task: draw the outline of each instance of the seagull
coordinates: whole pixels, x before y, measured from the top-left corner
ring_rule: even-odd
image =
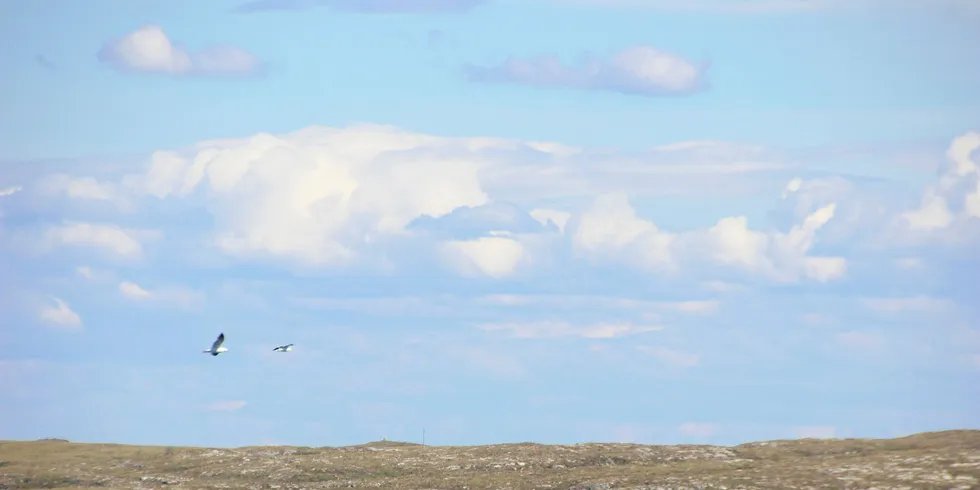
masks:
[[[228,349],[224,347],[221,347],[225,339],[224,335],[222,332],[217,338],[212,345],[210,349],[202,351],[205,353],[213,355],[211,356],[216,356],[221,353],[228,351]]]
[[[282,345],[278,346],[273,349],[276,352],[289,352],[294,344],[290,343],[291,344]]]

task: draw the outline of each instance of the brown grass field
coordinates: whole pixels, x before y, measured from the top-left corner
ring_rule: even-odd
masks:
[[[76,489],[97,487],[127,489],[178,487],[188,489],[304,489],[327,488],[445,489],[806,489],[980,489],[980,429],[923,433],[895,439],[808,439],[747,443],[736,446],[604,444],[546,445],[529,443],[455,447],[383,442],[344,447],[248,447],[225,449],[74,443],[63,441],[0,442],[0,489],[58,488]]]

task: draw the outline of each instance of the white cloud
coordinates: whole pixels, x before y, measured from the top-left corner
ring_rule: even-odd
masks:
[[[663,326],[653,325],[635,325],[623,323],[600,323],[589,325],[574,325],[561,321],[540,321],[542,322],[498,323],[491,323],[476,325],[483,330],[493,332],[499,331],[508,332],[513,338],[532,339],[556,338],[565,337],[576,337],[592,339],[606,339],[662,330]]]
[[[613,258],[656,271],[676,271],[683,262],[700,262],[706,259],[717,264],[742,270],[781,282],[794,282],[804,278],[825,282],[842,277],[846,271],[846,259],[842,257],[815,257],[806,255],[814,244],[816,232],[833,217],[836,208],[833,204],[820,208],[788,232],[762,232],[751,230],[745,217],[730,217],[719,220],[716,225],[706,230],[691,231],[678,234],[662,231],[652,222],[638,217],[625,194],[618,193],[599,196],[592,206],[581,215],[573,235],[573,244],[580,253],[593,258]]]
[[[690,189],[708,193],[720,174],[738,175],[781,167],[760,148],[701,141],[665,145],[635,156],[586,151],[554,143],[485,138],[443,138],[378,125],[357,125],[344,128],[311,127],[283,135],[258,134],[245,138],[203,141],[189,148],[152,153],[145,171],[128,175],[119,182],[104,182],[95,177],[57,178],[51,181],[82,195],[125,201],[142,197],[185,202],[213,214],[214,227],[204,244],[239,259],[276,258],[308,266],[333,267],[383,263],[388,240],[418,236],[419,230],[407,228],[421,217],[440,218],[464,208],[473,210],[456,218],[513,213],[509,206],[488,206],[498,198],[530,192],[530,198],[594,196],[600,189],[623,188],[644,192],[657,188],[676,190],[681,187],[673,180],[694,173],[706,179]],[[556,238],[526,233],[446,240],[436,251],[459,273],[501,278],[515,274],[521,265],[547,264]],[[551,223],[565,231],[580,220],[573,211],[532,206],[527,216],[530,223]],[[668,235],[652,234],[653,242]],[[646,230],[652,225],[637,221]]]
[[[518,266],[526,256],[524,246],[517,240],[505,237],[492,236],[463,241],[450,241],[444,244],[444,253],[451,265],[463,276],[483,275],[496,279],[506,278],[514,274]]]
[[[12,186],[0,189],[0,197],[10,196],[22,190],[22,186]]]
[[[40,179],[38,187],[43,194],[51,196],[64,196],[72,199],[85,201],[106,202],[113,204],[118,211],[131,212],[134,208],[129,199],[117,188],[118,184],[111,182],[104,182],[92,177],[76,177],[62,173],[56,173]]]
[[[804,180],[796,191],[787,193],[787,205],[793,207],[792,214],[796,216],[811,212],[818,206],[837,204],[834,220],[828,228],[826,234],[831,242],[868,245],[884,250],[898,246],[920,246],[934,244],[971,246],[980,240],[980,152],[980,132],[966,132],[953,139],[945,152],[945,162],[939,167],[936,181],[923,190],[917,207],[910,209],[898,200],[881,192],[881,188],[858,184],[841,177]]]
[[[638,45],[625,48],[605,58],[589,57],[579,66],[568,66],[552,54],[525,59],[510,57],[502,65],[491,67],[467,66],[469,80],[487,83],[517,83],[543,87],[570,87],[582,89],[605,90],[628,94],[647,95],[674,95],[689,94],[705,88],[704,75],[705,68],[678,56],[648,45]]]
[[[255,73],[261,69],[261,62],[252,54],[235,46],[217,45],[195,52],[190,52],[171,40],[160,26],[149,24],[140,27],[120,38],[109,41],[98,51],[98,59],[122,70],[173,75],[243,75]]]
[[[75,312],[70,307],[64,300],[56,297],[51,297],[52,304],[43,305],[39,313],[40,319],[45,322],[67,327],[72,327],[74,328],[81,327],[82,323],[81,317]]]
[[[124,281],[119,284],[118,288],[121,294],[130,300],[149,302],[185,308],[191,308],[200,304],[204,299],[203,293],[185,288],[179,287],[173,287],[148,290],[133,282],[129,281]]]
[[[105,282],[114,280],[114,273],[109,270],[97,269],[87,265],[83,266],[79,266],[75,268],[75,273],[89,281]]]
[[[566,212],[548,209],[532,209],[529,213],[533,218],[543,225],[547,226],[551,222],[561,232],[563,232],[566,224],[571,216],[571,214]]]
[[[664,348],[665,347],[640,345],[635,348],[645,354],[652,356],[663,363],[675,368],[690,368],[700,364],[700,357],[695,354]]]
[[[834,426],[802,426],[794,428],[794,432],[797,438],[810,438],[827,439],[836,437],[837,428]]]
[[[677,430],[683,435],[695,437],[711,437],[717,432],[718,428],[716,424],[692,422],[688,422],[680,425]]]
[[[483,139],[453,140],[407,132],[388,127],[367,125],[338,130],[315,127],[278,137],[263,133],[249,138],[201,142],[186,157],[178,152],[156,152],[147,174],[127,176],[123,182],[136,192],[164,199],[188,197],[198,188],[206,185],[218,228],[212,243],[228,254],[239,257],[269,256],[293,259],[308,264],[326,266],[350,264],[359,260],[357,249],[390,236],[405,235],[405,226],[420,215],[443,216],[461,206],[480,206],[489,199],[479,184],[478,171],[484,164],[472,156],[472,150],[500,145],[499,141]]]
[[[119,290],[124,296],[135,299],[141,299],[150,297],[150,293],[135,283],[125,281],[119,284]]]
[[[980,151],[980,132],[968,132],[954,139],[946,152],[947,164],[940,175],[937,183],[928,187],[924,192],[919,208],[902,214],[908,228],[912,233],[933,232],[942,231],[957,225],[961,227],[970,222],[976,227],[976,219],[980,217],[980,164],[978,158]],[[951,233],[957,233],[961,230],[952,230]]]
[[[157,233],[150,231],[124,229],[118,226],[98,223],[74,222],[65,222],[60,225],[50,227],[45,234],[45,238],[49,244],[76,246],[86,246],[100,248],[119,256],[126,258],[138,258],[142,256],[142,246],[139,239],[155,237]]]
[[[120,199],[157,199],[213,215],[200,244],[241,260],[276,259],[307,267],[378,266],[388,269],[406,264],[404,254],[393,253],[392,245],[409,243],[463,275],[502,279],[522,275],[526,269],[540,270],[566,257],[598,263],[612,261],[665,277],[692,273],[710,291],[744,288],[731,283],[733,272],[781,283],[805,281],[829,282],[847,275],[848,262],[842,255],[820,256],[815,246],[835,233],[838,239],[888,221],[878,208],[854,213],[856,185],[844,179],[790,180],[783,200],[795,219],[774,229],[751,229],[745,216],[723,217],[708,229],[666,230],[639,214],[630,201],[647,186],[697,187],[727,168],[730,178],[786,167],[762,148],[695,140],[660,146],[636,155],[586,150],[558,144],[490,138],[445,138],[374,125],[358,125],[345,128],[311,127],[283,135],[258,134],[251,137],[204,141],[190,147],[153,153],[144,170],[110,183],[91,176],[80,193]],[[129,230],[101,228],[88,224],[68,223],[50,233],[51,242],[97,245],[121,255],[140,256],[140,239]],[[970,140],[959,138],[949,154],[958,175],[971,175]],[[488,227],[471,226],[468,234],[452,232],[482,215],[496,226],[523,228],[516,232],[487,233]],[[436,228],[415,226],[424,219],[437,220],[451,215]],[[527,211],[507,202],[528,202]],[[562,200],[565,206],[539,205]]]
[[[69,197],[78,199],[101,200],[112,200],[115,194],[112,184],[100,182],[91,177],[74,178],[65,174],[54,174],[44,181],[44,186],[51,192],[63,193]]]

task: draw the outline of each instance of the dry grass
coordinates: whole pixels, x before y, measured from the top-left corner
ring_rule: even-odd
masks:
[[[415,444],[383,442],[346,447],[249,447],[229,449],[80,444],[63,441],[0,442],[0,489],[55,488],[157,488],[174,485],[188,489],[298,489],[364,487],[400,489],[675,489],[872,489],[965,489],[980,488],[980,431],[931,432],[895,439],[794,440],[751,443],[732,447],[684,445],[658,446],[623,444],[540,445],[528,443],[465,447],[420,446]]]

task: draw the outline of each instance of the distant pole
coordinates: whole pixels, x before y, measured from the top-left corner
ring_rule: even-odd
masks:
[[[425,430],[423,427],[422,432],[422,444],[424,447],[425,443]]]

